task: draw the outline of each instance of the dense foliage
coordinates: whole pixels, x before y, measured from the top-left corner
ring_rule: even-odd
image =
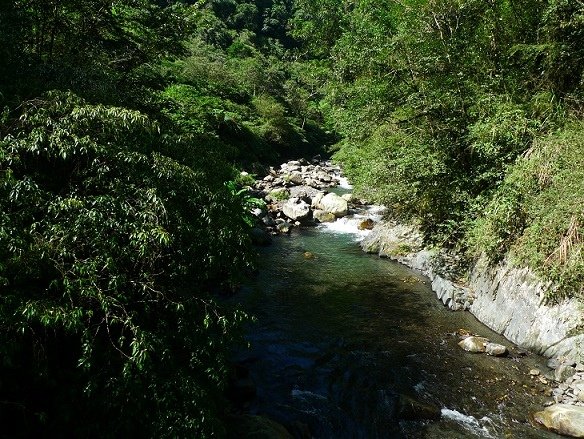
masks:
[[[223,429],[220,418],[227,408],[222,395],[229,373],[227,355],[246,315],[221,303],[216,294],[230,291],[251,268],[248,199],[236,183],[240,167],[257,168],[284,157],[315,153],[331,137],[323,132],[320,113],[311,99],[317,79],[302,63],[287,58],[295,43],[287,32],[292,3],[284,1],[251,2],[227,0],[196,2],[72,0],[64,1],[2,0],[0,19],[0,282],[2,289],[0,304],[0,415],[5,436],[19,437],[107,437],[201,437],[219,435]]]
[[[584,268],[581,229],[584,222],[583,141],[584,5],[570,0],[261,0],[114,0],[0,0],[0,347],[0,417],[7,437],[70,436],[208,437],[222,434],[221,416],[226,408],[222,393],[228,374],[226,356],[246,315],[220,304],[217,293],[231,290],[250,268],[248,199],[236,184],[240,168],[258,172],[276,160],[315,154],[336,141],[336,156],[362,196],[388,205],[393,216],[419,222],[428,242],[453,247],[473,258],[484,254],[494,262],[509,254],[517,264],[528,265],[559,285],[549,299],[582,294]]]
[[[392,215],[419,222],[429,242],[458,248],[473,257],[485,253],[496,262],[510,250],[517,263],[530,265],[546,277],[560,283],[559,295],[580,295],[583,259],[580,249],[584,198],[582,174],[576,171],[581,150],[580,125],[570,121],[582,117],[583,87],[584,5],[568,0],[454,0],[358,1],[332,0],[320,2],[298,1],[296,34],[313,50],[312,57],[322,57],[322,48],[328,48],[331,73],[325,88],[325,106],[328,121],[342,137],[336,156],[362,195],[390,206]],[[540,166],[554,184],[533,186],[531,173],[525,169]]]

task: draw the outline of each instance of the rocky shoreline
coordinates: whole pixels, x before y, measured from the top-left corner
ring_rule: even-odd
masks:
[[[414,226],[388,221],[374,222],[366,219],[358,227],[372,231],[360,243],[364,251],[393,259],[421,272],[431,280],[433,290],[444,305],[455,311],[468,310],[486,325],[521,347],[549,358],[547,370],[526,371],[533,379],[552,387],[547,394],[550,398],[545,409],[533,415],[533,421],[557,433],[574,437],[584,437],[584,334],[579,333],[584,324],[580,305],[573,300],[551,305],[543,303],[544,291],[552,286],[539,281],[530,270],[515,268],[505,261],[494,267],[480,259],[461,281],[460,273],[455,273],[457,255],[441,250],[425,248],[420,231]],[[347,187],[339,167],[316,158],[310,161],[303,159],[284,163],[279,169],[271,168],[264,178],[255,182],[252,195],[265,200],[267,208],[254,210],[258,225],[252,234],[257,245],[268,245],[273,235],[289,233],[293,227],[312,226],[324,222],[333,222],[351,213],[354,208],[365,203],[348,194],[338,195],[330,190],[342,183]],[[492,355],[506,355],[506,348],[471,334],[461,334],[461,348],[471,352],[486,352]]]

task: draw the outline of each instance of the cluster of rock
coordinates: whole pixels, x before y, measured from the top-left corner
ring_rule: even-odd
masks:
[[[315,159],[311,163],[305,159],[299,159],[282,164],[278,169],[270,166],[269,173],[264,178],[255,182],[254,189],[254,195],[265,200],[267,209],[257,209],[253,212],[259,220],[262,229],[272,235],[289,232],[293,227],[334,221],[339,218],[346,216],[349,212],[350,204],[355,202],[350,194],[338,195],[327,190],[338,185],[342,180],[341,169],[329,162],[325,162]],[[260,237],[261,231],[256,230],[254,238],[257,243],[262,244]]]
[[[548,366],[552,369],[543,378],[554,381],[559,384],[553,389],[552,394],[555,403],[573,404],[584,408],[584,364],[580,363],[562,357],[548,360]]]
[[[488,355],[500,357],[502,356],[506,356],[508,353],[506,346],[499,344],[491,342],[487,338],[478,336],[470,335],[464,335],[462,340],[458,343],[461,348],[468,352],[475,353],[485,353]]]

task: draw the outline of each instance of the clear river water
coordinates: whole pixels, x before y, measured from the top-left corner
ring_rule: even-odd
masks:
[[[452,312],[442,305],[431,290],[427,278],[395,262],[363,253],[358,244],[357,220],[345,219],[333,225],[293,230],[290,236],[277,236],[271,246],[260,249],[259,273],[235,298],[257,319],[248,329],[247,339],[251,347],[235,353],[233,361],[248,370],[257,394],[245,407],[246,413],[265,415],[288,427],[296,437],[335,438],[555,438],[559,436],[538,429],[529,423],[529,414],[541,409],[550,388],[528,374],[531,368],[546,370],[544,358],[522,351],[481,324],[469,312]],[[458,346],[460,329],[487,337],[510,348],[510,356],[502,358],[466,353]],[[438,407],[442,417],[438,420],[425,420],[399,412],[400,395]]]

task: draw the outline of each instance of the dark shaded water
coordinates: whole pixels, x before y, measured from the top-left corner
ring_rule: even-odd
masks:
[[[467,312],[452,312],[443,307],[428,286],[428,279],[399,264],[362,253],[353,235],[332,233],[319,229],[308,229],[275,239],[273,246],[261,250],[260,274],[237,298],[258,319],[249,329],[250,350],[237,353],[234,360],[248,370],[257,388],[256,397],[245,407],[249,413],[265,415],[285,425],[299,436],[301,430],[317,438],[466,438],[476,437],[549,438],[558,436],[533,428],[528,421],[529,413],[542,408],[546,386],[527,375],[534,366],[545,370],[542,359],[534,355],[526,355],[511,346],[511,355],[505,359],[465,353],[457,345],[461,328],[510,346],[506,340],[489,330]],[[442,409],[442,419],[437,421],[399,419],[397,404],[398,395],[407,395],[421,402],[433,404]]]

